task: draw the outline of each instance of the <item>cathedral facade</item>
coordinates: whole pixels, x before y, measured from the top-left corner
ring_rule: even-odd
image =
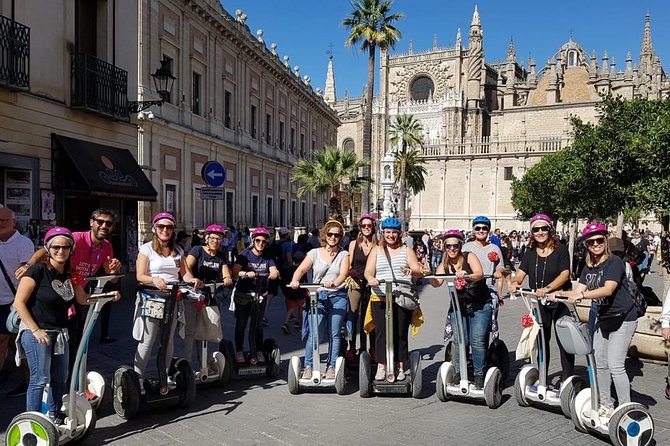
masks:
[[[670,92],[670,82],[652,46],[650,16],[645,18],[639,62],[635,64],[629,51],[624,66],[618,67],[605,52],[598,58],[595,52],[590,54],[571,38],[540,66],[531,58],[527,67],[517,62],[514,44],[510,41],[506,61],[490,62],[485,58],[484,37],[479,11],[475,8],[465,44],[458,29],[454,46],[446,48],[438,46],[435,36],[431,50],[414,51],[411,42],[407,52],[398,54],[381,51],[378,80],[379,92],[373,99],[373,133],[371,169],[375,182],[370,191],[370,200],[379,214],[388,213],[396,191],[383,190],[380,174],[382,157],[400,149],[389,144],[388,129],[398,115],[411,114],[421,123],[424,134],[423,156],[427,164],[426,189],[407,200],[409,228],[442,230],[453,227],[467,228],[473,216],[484,214],[491,218],[494,226],[507,230],[523,228],[511,203],[511,184],[514,177],[520,177],[545,154],[563,149],[571,143],[571,115],[589,122],[597,121],[597,105],[602,94],[610,93],[628,98],[659,98]],[[332,59],[329,67],[324,98],[337,112],[342,124],[338,130],[338,147],[354,149],[362,155],[364,95],[356,98],[335,98]],[[357,200],[353,198],[354,215],[361,211]]]

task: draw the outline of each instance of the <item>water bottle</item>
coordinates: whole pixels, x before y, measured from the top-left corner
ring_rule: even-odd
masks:
[[[50,389],[50,385],[48,382],[45,386],[42,397],[41,404],[41,413],[45,414],[45,415],[49,413],[48,405],[48,401]]]

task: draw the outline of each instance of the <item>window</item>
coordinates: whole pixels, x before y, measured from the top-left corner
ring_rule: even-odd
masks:
[[[256,138],[257,134],[257,126],[256,122],[257,118],[257,107],[254,105],[251,106],[250,125],[250,133],[252,138]]]
[[[170,57],[164,54],[163,55],[163,60],[168,70],[172,73],[174,73],[174,60]],[[163,100],[168,103],[172,103],[172,91],[169,91],[164,95]]]
[[[267,144],[271,144],[272,142],[272,115],[270,114],[266,114],[266,121],[265,136],[265,140]]]
[[[295,145],[295,129],[293,128],[291,128],[290,133],[290,143],[289,148],[291,153],[294,153]]]
[[[283,226],[284,225],[286,224],[286,199],[281,198],[283,199],[280,199],[280,206],[279,213],[280,211],[279,221],[279,225]]]
[[[226,90],[224,93],[224,125],[228,128],[232,128],[232,93]]]
[[[229,226],[234,224],[234,192],[228,192],[227,190],[226,194],[225,211],[225,215],[226,225]]]
[[[273,226],[275,226],[273,224],[274,218],[273,197],[267,197],[266,221],[268,227]]]
[[[165,184],[165,198],[164,207],[166,212],[175,213],[176,211],[176,184]]]
[[[284,149],[285,143],[285,123],[282,121],[280,121],[279,126],[279,145],[280,149]]]
[[[253,195],[252,198],[252,226],[256,228],[259,224],[259,200],[257,195]]]
[[[348,138],[344,140],[343,145],[343,149],[345,150],[349,150],[354,151],[355,149],[355,144],[353,139],[349,138]]]
[[[304,157],[305,153],[304,148],[305,150],[305,135],[306,134],[302,133],[300,135],[300,153],[299,151],[300,157]]]
[[[423,75],[416,78],[411,84],[410,89],[411,99],[415,101],[424,101],[429,99],[432,95],[434,91],[434,85],[432,79],[425,75]]]
[[[294,227],[296,226],[296,204],[295,200],[292,200],[291,203],[291,218],[290,225]]]
[[[305,201],[302,201],[301,204],[301,224],[304,226],[306,226],[307,220],[306,209],[306,205]]]
[[[568,67],[577,66],[579,63],[579,56],[577,51],[573,49],[568,52],[567,63]]]
[[[201,111],[200,105],[201,89],[201,75],[195,72],[193,73],[192,92],[192,112],[197,115],[200,115]]]
[[[511,181],[513,178],[513,167],[504,167],[504,180],[507,181]]]

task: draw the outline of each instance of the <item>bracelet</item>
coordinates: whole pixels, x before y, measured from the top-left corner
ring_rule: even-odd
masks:
[[[585,292],[581,292],[581,295],[582,299],[585,299]]]
[[[34,329],[31,329],[31,332],[34,333],[40,330],[40,328],[38,327]]]
[[[33,265],[31,264],[28,262],[27,261],[24,265],[25,268],[29,268]]]

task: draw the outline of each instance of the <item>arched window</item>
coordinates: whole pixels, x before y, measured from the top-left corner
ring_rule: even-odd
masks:
[[[355,149],[355,143],[352,138],[348,138],[346,139],[345,139],[342,146],[344,150],[349,150],[354,151]]]
[[[431,78],[425,75],[421,75],[413,80],[410,87],[410,92],[412,100],[418,101],[419,100],[425,100],[429,99],[431,95],[434,91],[434,84]]]
[[[573,49],[568,52],[567,63],[568,67],[578,66],[579,64],[579,55],[577,51]]]

